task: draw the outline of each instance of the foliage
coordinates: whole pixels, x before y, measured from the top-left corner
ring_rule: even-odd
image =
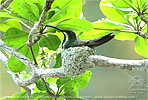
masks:
[[[114,32],[115,36],[115,39],[122,40],[130,40],[135,42],[135,51],[140,55],[148,58],[148,39],[141,36],[140,33],[148,36],[147,28],[147,24],[137,15],[140,13],[147,13],[148,0],[102,0],[100,4],[100,8],[103,13],[108,19],[102,19],[92,23],[84,19],[80,19],[80,15],[82,11],[82,0],[55,0],[51,6],[51,9],[47,13],[44,20],[43,25],[44,26],[49,24],[57,27],[61,29],[74,31],[81,34],[78,35],[80,39],[85,40],[96,38],[107,34],[110,32]],[[2,40],[10,46],[27,57],[31,60],[33,60],[30,52],[28,47],[27,47],[26,43],[28,39],[28,33],[33,26],[39,19],[43,10],[45,0],[13,0],[9,8],[4,10],[0,11],[0,31],[4,33]],[[41,67],[47,67],[48,66],[54,68],[59,68],[62,63],[60,47],[61,42],[64,38],[61,38],[61,33],[50,28],[48,28],[44,33],[39,42],[33,45],[33,51],[38,62]],[[85,88],[89,81],[91,76],[91,72],[87,71],[82,75],[74,77],[68,76],[70,77],[54,78],[47,78],[46,80],[48,83],[48,88],[55,94],[64,96],[65,98],[68,96],[75,97],[79,97],[78,89]],[[15,73],[20,73],[23,77],[28,75],[23,73],[26,72],[28,73],[27,66],[14,57],[10,55],[11,56],[8,62],[8,66],[9,70]],[[31,95],[31,100],[41,100],[45,97],[44,99],[50,99],[45,93],[45,89],[43,84],[41,80],[38,80],[34,89],[35,93]],[[16,94],[9,98],[15,98],[21,100],[20,97],[25,96],[26,99],[27,97],[26,93],[22,93]],[[42,27],[35,31],[37,32],[33,34],[34,38],[38,32],[42,29]],[[6,100],[8,97],[1,99],[2,100]],[[145,17],[148,18],[147,14],[145,14]],[[61,100],[65,100],[62,97]],[[0,0],[0,2],[4,0]]]

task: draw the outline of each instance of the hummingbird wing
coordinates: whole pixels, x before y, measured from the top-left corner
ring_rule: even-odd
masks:
[[[84,46],[93,47],[99,46],[106,43],[107,42],[114,38],[114,36],[113,32],[111,33],[110,33],[104,36],[94,39],[93,39],[86,41],[82,41],[78,42],[79,47],[80,46]]]

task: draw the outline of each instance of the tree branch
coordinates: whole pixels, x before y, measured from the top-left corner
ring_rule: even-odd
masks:
[[[29,48],[31,53],[36,66],[38,66],[37,62],[34,55],[32,48],[32,45],[36,43],[36,42],[40,40],[40,37],[43,35],[39,35],[43,33],[41,32],[36,36],[38,37],[34,37],[36,38],[32,41],[32,38],[33,32],[43,24],[44,18],[46,14],[51,7],[51,3],[52,4],[54,0],[46,0],[45,2],[43,11],[41,16],[38,22],[37,21],[37,25],[36,23],[33,28],[31,30],[29,34],[29,39],[27,43],[26,43]],[[45,78],[41,78],[41,79],[43,82],[47,93],[50,97],[54,97],[55,95],[50,91],[49,90],[47,85],[44,79]],[[33,73],[34,75],[36,74],[34,73]]]
[[[124,69],[131,70],[131,71],[135,69],[139,69],[137,68],[142,69],[146,69],[147,71],[148,67],[148,59],[140,60],[128,60],[118,59],[106,57],[104,56],[93,55],[89,57],[88,60],[89,61],[93,63],[95,67],[96,66],[108,67],[113,68]]]
[[[42,78],[43,78],[52,77],[50,78],[57,77],[72,76],[76,76],[81,74],[85,72],[85,71],[91,69],[89,68],[100,67],[105,67],[122,69],[133,70],[139,68],[144,69],[148,69],[148,59],[142,60],[127,60],[111,58],[97,55],[93,55],[95,54],[94,49],[87,47],[73,47],[75,48],[70,48],[63,51],[62,54],[62,67],[53,69],[47,69],[36,67],[31,71],[33,71],[32,74],[29,78],[25,79],[21,79],[17,77],[15,77],[15,81],[18,85],[22,87],[27,86],[33,83]],[[15,50],[13,53],[10,51],[8,50],[13,50],[11,49],[6,50],[11,54],[18,58],[20,60],[22,60],[23,59],[18,56],[15,56],[14,54],[18,53]],[[5,48],[7,47],[1,46],[0,47],[5,50]],[[20,53],[19,55],[21,55]]]
[[[138,14],[138,15],[141,19],[143,21],[147,24],[148,24],[148,18],[147,18],[141,13]]]
[[[46,0],[45,2],[43,11],[39,20],[34,26],[29,33],[29,38],[26,44],[29,46],[32,46],[34,43],[34,41],[32,41],[32,36],[35,30],[39,28],[41,26],[42,26],[44,19],[45,16],[48,11],[51,7],[51,3],[52,4],[54,0]]]
[[[8,6],[13,0],[7,0],[1,5],[0,6],[0,10],[2,10]]]
[[[4,54],[0,52],[0,56],[1,54],[0,59],[7,67],[8,69],[8,59]],[[23,86],[21,87],[25,89],[29,99],[30,99],[31,95],[31,91],[27,86]],[[11,72],[11,75],[15,83],[18,84],[16,81],[16,77],[19,78],[20,78],[19,75],[20,74],[16,74]],[[17,76],[18,76],[19,77],[17,77]],[[20,85],[19,84],[19,86],[20,86]]]

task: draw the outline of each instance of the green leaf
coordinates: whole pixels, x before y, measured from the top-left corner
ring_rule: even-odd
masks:
[[[19,22],[17,21],[19,20],[13,19],[9,19],[3,22],[1,20],[0,25],[0,30],[4,32],[5,32],[10,28],[14,27],[15,28],[22,29],[22,28]]]
[[[93,27],[93,26],[89,21],[81,19],[69,19],[65,20],[61,22],[57,25],[58,28],[66,30],[80,31],[90,31]]]
[[[73,12],[71,16],[68,17],[71,18],[75,18],[73,17],[78,18],[80,18],[80,15],[82,11],[82,0],[60,0],[60,3],[59,0],[54,0],[53,4],[51,5],[51,9],[53,9],[57,7],[60,7],[58,8],[62,9],[67,6],[69,6],[73,8]],[[71,8],[70,7],[70,9],[71,9]]]
[[[7,12],[0,12],[0,17],[13,18],[17,18],[13,16],[9,13]]]
[[[45,89],[44,83],[40,80],[37,80],[35,83],[37,88],[41,91],[44,91]]]
[[[115,36],[116,39],[121,40],[134,40],[137,35],[133,33],[126,32],[122,32],[124,29],[124,31],[128,31],[124,26],[124,24],[110,21],[108,20],[99,20],[98,22],[94,22],[93,25],[94,25],[94,29],[88,32],[84,32],[79,35],[79,38],[82,40],[88,40],[96,38],[103,36],[112,32],[114,32]]]
[[[16,28],[10,28],[5,32],[4,37],[5,35],[5,39],[2,40],[10,46],[15,48],[18,47],[19,47],[25,44],[28,39],[28,33],[23,31]]]
[[[79,35],[79,38],[82,40],[88,40],[100,37],[112,32],[113,32],[112,29],[112,28],[116,30],[117,29],[121,29],[124,27],[120,25],[114,25],[116,24],[106,21],[99,21],[94,23],[93,22],[94,29],[88,32],[84,32]]]
[[[38,7],[39,13],[39,15],[41,15],[43,10],[43,6],[39,3],[32,3],[34,4]]]
[[[67,82],[71,80],[72,77],[70,76],[68,77],[60,77],[57,81],[56,83],[58,88],[59,88],[63,85],[67,83]]]
[[[51,98],[46,94],[48,93],[35,93],[31,95],[31,100],[52,100],[52,98]]]
[[[43,35],[39,42],[40,47],[46,47],[50,50],[55,50],[53,51],[57,50],[61,42],[59,38],[57,37],[59,36],[49,34],[47,35]]]
[[[27,66],[16,58],[12,56],[11,56],[9,60],[8,61],[8,66],[9,70],[10,70],[15,73],[24,71],[27,67]],[[25,45],[23,46],[17,50],[19,52],[31,60],[33,60],[33,58],[27,45]],[[36,58],[37,56],[39,51],[39,47],[38,44],[36,44],[32,46],[33,52],[35,56]]]
[[[13,13],[4,12],[0,12],[0,18],[5,18],[3,17],[7,18],[11,18],[23,21],[24,22],[28,22],[21,17]]]
[[[62,60],[61,53],[59,53],[56,57],[56,64],[52,67],[54,68],[58,68],[62,66]]]
[[[39,17],[39,11],[38,7],[33,4],[32,4],[28,2],[26,2],[24,1],[21,6],[22,6],[22,7],[26,13],[28,19],[32,19],[33,21],[37,21]]]
[[[135,5],[131,5],[133,4],[129,1],[131,0],[102,0],[100,3],[100,8],[104,15],[109,18],[109,19],[113,21],[127,23],[127,19],[125,19],[125,16],[128,14],[132,13],[134,10],[135,9],[130,7],[132,6],[132,7]]]
[[[1,100],[29,100],[26,92],[22,92],[20,93],[14,94],[13,96],[9,97],[5,97],[0,99]]]
[[[37,21],[39,18],[39,10],[37,6],[34,4],[30,2],[33,2],[29,0],[28,2],[28,0],[24,1],[20,0],[14,0],[10,5],[15,12],[25,18],[33,21]],[[36,0],[32,0],[34,1]],[[37,1],[36,3],[38,3]]]
[[[136,40],[134,39],[138,36],[134,33],[124,32],[119,32],[121,33],[117,33],[115,37],[115,39],[122,40]]]
[[[60,3],[59,0],[54,0],[54,1],[51,7],[52,9],[58,6],[59,8],[63,8],[65,6],[70,5],[74,5],[78,4],[82,2],[82,0],[60,0]]]
[[[25,1],[35,4],[33,3],[38,3],[42,6],[44,6],[45,0],[25,0]]]
[[[86,71],[85,73],[79,76],[77,76],[73,79],[76,81],[75,87],[81,89],[86,87],[90,79],[92,74],[91,71]]]
[[[51,17],[50,22],[52,22],[56,21],[60,19],[64,19],[72,14],[73,10],[73,8],[70,8],[72,7],[68,5],[64,7],[63,8],[58,10],[56,13],[57,14],[53,14],[55,15]]]
[[[26,65],[25,65],[20,61],[16,58],[12,56],[11,56],[9,60],[8,61],[8,66],[9,70],[15,73],[24,71],[27,67]]]
[[[51,11],[46,14],[47,18],[47,21],[49,19],[50,21],[50,18],[54,16],[55,12],[53,9],[52,11]],[[46,21],[46,18],[45,19]]]
[[[69,91],[65,91],[64,96],[69,96],[68,97],[67,100],[73,100],[73,99],[77,100],[78,99],[74,99],[77,97],[75,92],[72,90],[67,90]],[[65,98],[66,98],[67,97],[65,97]]]
[[[137,36],[135,40],[135,51],[140,55],[148,58],[148,39],[145,39],[140,36]]]
[[[65,84],[63,86],[60,90],[60,94],[63,89],[65,90],[63,91],[67,91],[74,90],[74,88],[78,88],[81,89],[86,87],[91,77],[91,73],[92,74],[90,71],[86,71],[85,73],[79,76],[77,76],[73,79],[69,81]]]

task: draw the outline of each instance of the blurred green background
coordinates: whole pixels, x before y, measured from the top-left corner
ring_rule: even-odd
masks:
[[[99,67],[91,69],[92,73],[92,77],[88,85],[85,89],[79,89],[80,95],[81,97],[90,99],[91,100],[108,100],[107,98],[114,100],[123,100],[124,98],[128,98],[125,100],[148,100],[148,91],[147,93],[148,87],[147,81],[148,79],[148,75],[146,71],[131,71],[115,69]],[[102,55],[105,56],[118,58],[125,59],[142,59],[144,58],[135,53],[134,48],[134,43],[131,41],[125,41],[111,40],[111,41],[103,45],[96,48],[97,52],[98,55]],[[0,97],[9,96],[20,91],[20,89],[13,81],[10,75],[7,73],[3,63],[0,60]],[[101,12],[99,8],[99,4],[100,0],[86,0],[86,2],[83,8],[83,13],[85,18],[90,21],[92,22],[96,21],[101,18],[105,18],[105,17]],[[144,86],[142,86],[138,88],[140,92],[138,92],[134,93],[129,90],[130,89],[132,84],[131,84],[130,80],[135,76],[138,76],[142,78],[144,81]],[[131,98],[129,97],[132,96]]]

